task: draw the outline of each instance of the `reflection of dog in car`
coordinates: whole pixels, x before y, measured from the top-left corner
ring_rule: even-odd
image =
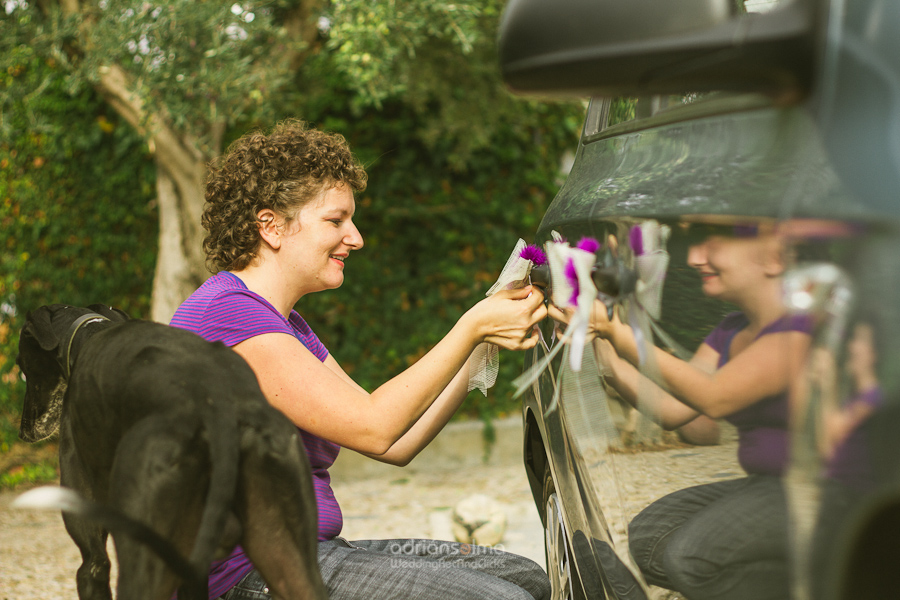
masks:
[[[209,563],[222,551],[228,552],[239,542],[268,583],[275,598],[326,598],[326,593],[317,567],[316,510],[309,465],[296,428],[264,399],[252,370],[238,355],[221,344],[211,344],[190,332],[146,321],[130,320],[120,311],[95,304],[88,309],[56,305],[42,307],[30,313],[20,338],[18,363],[28,381],[19,437],[32,443],[60,432],[60,483],[81,495],[74,505],[59,501],[66,527],[82,554],[83,562],[76,575],[80,600],[110,600],[109,562],[105,537],[113,533],[119,566],[118,598],[168,599],[180,585],[182,597],[206,599]]]

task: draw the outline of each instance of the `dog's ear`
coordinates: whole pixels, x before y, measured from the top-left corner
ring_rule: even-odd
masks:
[[[131,320],[131,317],[123,311],[117,308],[102,304],[92,304],[87,308],[107,318],[111,321],[116,322]]]
[[[22,337],[30,337],[36,340],[42,350],[49,351],[58,347],[60,341],[59,337],[52,327],[52,312],[51,307],[43,306],[26,314],[26,323],[22,331]]]

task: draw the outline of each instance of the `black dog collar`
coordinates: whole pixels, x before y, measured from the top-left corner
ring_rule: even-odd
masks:
[[[76,335],[80,328],[89,323],[101,321],[109,321],[109,319],[97,313],[87,313],[74,321],[68,329],[59,347],[58,354],[59,361],[64,367],[66,379],[70,376],[71,370],[71,358],[70,353]]]

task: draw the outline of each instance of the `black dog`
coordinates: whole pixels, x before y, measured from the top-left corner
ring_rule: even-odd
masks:
[[[29,313],[20,338],[18,363],[28,382],[19,437],[33,443],[59,432],[61,485],[74,489],[94,506],[107,507],[108,517],[99,521],[73,513],[63,513],[66,528],[82,553],[83,562],[76,575],[80,600],[111,600],[106,539],[109,532],[115,539],[119,570],[117,597],[121,600],[167,600],[180,586],[180,597],[206,600],[209,562],[240,543],[277,598],[327,598],[317,564],[317,517],[310,468],[296,428],[264,399],[252,370],[241,357],[222,344],[211,344],[191,332],[147,321],[131,320],[120,311],[96,304],[88,309],[53,304]],[[114,523],[131,522],[131,535],[120,535]]]

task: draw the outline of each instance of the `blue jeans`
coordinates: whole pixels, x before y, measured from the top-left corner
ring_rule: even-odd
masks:
[[[549,579],[541,567],[529,559],[490,548],[452,542],[414,539],[347,541],[340,538],[318,543],[318,555],[320,570],[331,600],[361,600],[406,598],[444,600],[483,598],[502,600],[544,600],[550,597]],[[255,569],[221,598],[225,600],[271,600],[268,588]]]
[[[692,600],[782,600],[790,597],[788,521],[785,495],[781,480],[775,476],[752,475],[745,478],[697,486],[677,491],[654,502],[634,518],[629,526],[630,549],[636,562],[650,583],[682,593]]]

